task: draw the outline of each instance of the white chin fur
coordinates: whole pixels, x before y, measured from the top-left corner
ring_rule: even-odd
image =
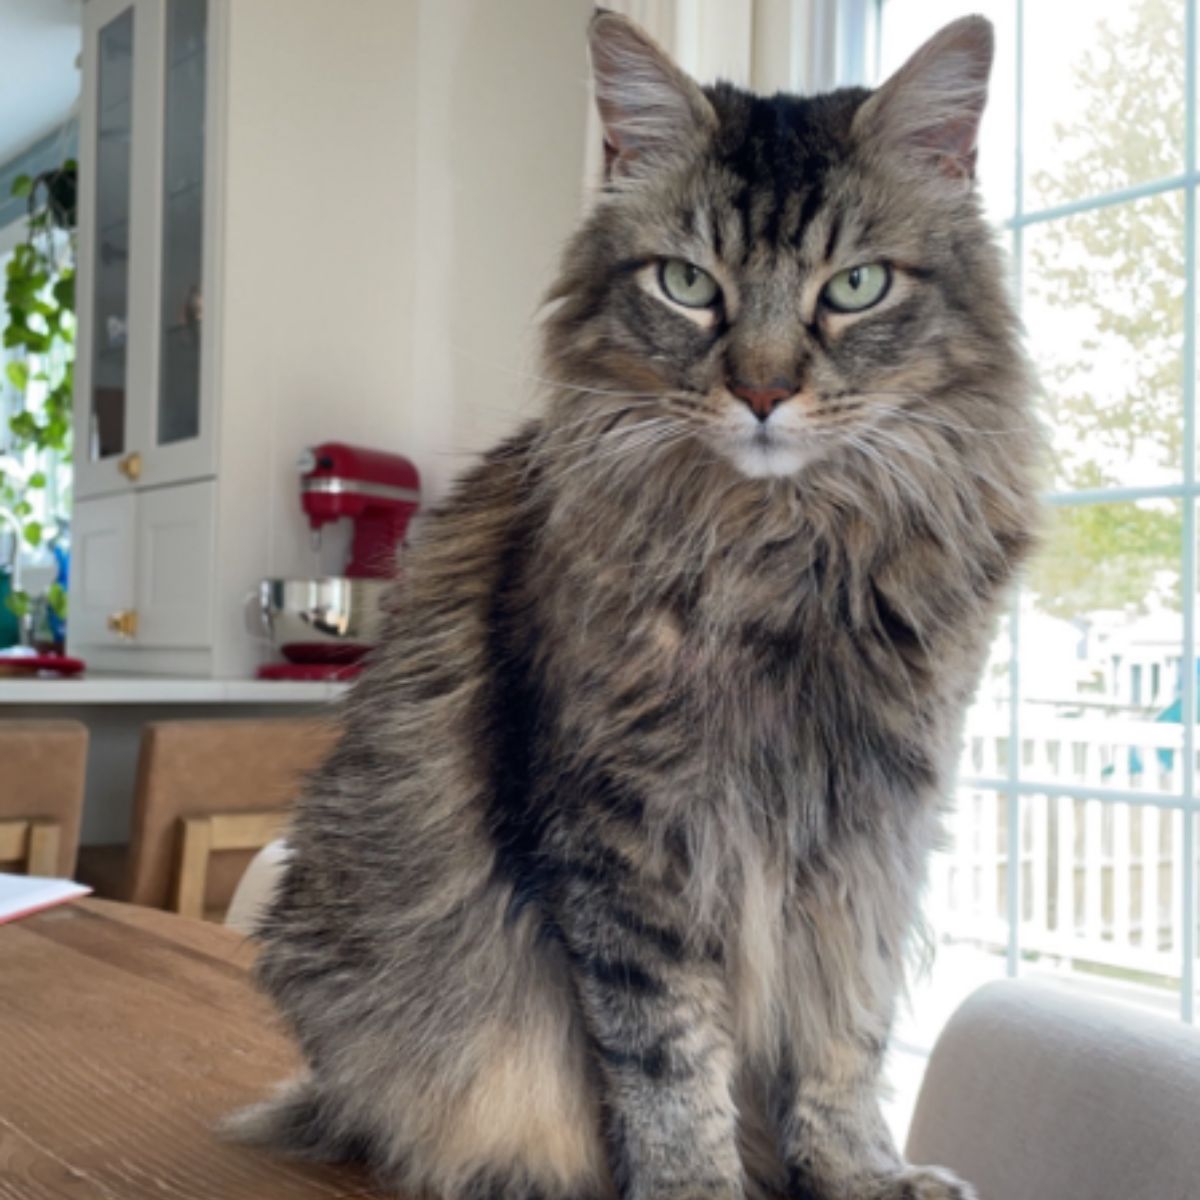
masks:
[[[742,473],[753,478],[780,477],[793,475],[802,469],[812,458],[812,454],[798,446],[788,444],[777,439],[765,442],[754,439],[739,440],[721,447],[725,454]]]

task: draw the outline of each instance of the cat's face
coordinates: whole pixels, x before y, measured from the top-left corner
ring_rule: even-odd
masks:
[[[980,18],[948,27],[879,92],[851,89],[816,98],[759,98],[725,85],[701,91],[622,19],[604,15],[592,26],[599,99],[609,141],[609,187],[570,254],[549,339],[552,360],[565,381],[612,392],[604,403],[650,447],[688,438],[717,452],[749,476],[788,476],[842,449],[883,455],[914,421],[949,421],[945,406],[1008,362],[1011,319],[991,238],[979,214],[972,179],[975,138],[991,55],[990,28]]]

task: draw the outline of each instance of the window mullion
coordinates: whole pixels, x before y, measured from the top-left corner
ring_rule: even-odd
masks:
[[[1013,227],[1024,226],[1049,222],[1162,194],[1192,185],[1196,182],[1193,169],[1189,168],[1183,173],[1151,180],[1113,191],[1086,196],[1051,207],[1018,212],[1006,222]]]
[[[1181,928],[1181,1016],[1189,1023],[1195,1020],[1196,888],[1195,826],[1197,809],[1195,784],[1196,734],[1196,601],[1197,597],[1196,534],[1196,434],[1195,415],[1196,321],[1196,106],[1197,92],[1196,0],[1187,0],[1185,23],[1185,159],[1188,184],[1185,198],[1184,259],[1185,278],[1184,301],[1183,380],[1184,419],[1182,464],[1186,494],[1183,501],[1182,591],[1184,676],[1181,687],[1184,763],[1182,783],[1185,803],[1180,855],[1183,874]]]
[[[1021,594],[1019,589],[1014,596],[1010,611],[1009,713],[1010,721],[1007,762],[1006,821],[1008,870],[1006,880],[1006,911],[1008,927],[1007,974],[1011,977],[1018,975],[1020,959],[1020,874],[1021,820],[1019,786],[1021,770],[1020,669],[1020,620]],[[1022,303],[1023,253],[1023,227],[1020,219],[1023,211],[1023,94],[1024,0],[1016,0],[1015,53],[1015,90],[1014,217],[1012,227],[1012,277],[1015,303],[1019,310]]]

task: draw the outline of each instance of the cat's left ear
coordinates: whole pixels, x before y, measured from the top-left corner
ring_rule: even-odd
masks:
[[[596,100],[604,130],[606,175],[646,175],[693,152],[716,127],[716,113],[700,88],[671,58],[631,21],[614,12],[598,9],[592,20],[589,35]]]
[[[904,65],[863,103],[853,120],[855,133],[886,151],[903,153],[909,160],[927,166],[948,177],[969,182],[974,177],[977,135],[987,96],[987,88],[994,52],[992,24],[981,16],[969,16],[947,25],[917,50]]]

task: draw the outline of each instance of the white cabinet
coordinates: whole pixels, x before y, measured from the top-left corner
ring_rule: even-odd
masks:
[[[81,117],[78,299],[79,331],[76,376],[76,496],[86,498],[135,486],[153,487],[215,474],[211,353],[202,315],[212,272],[204,234],[214,172],[210,161],[219,149],[208,135],[211,57],[208,51],[209,0],[90,0],[84,9],[83,104]]]
[[[136,643],[143,648],[206,649],[212,642],[213,594],[210,575],[214,552],[215,483],[209,481],[142,492],[137,496],[136,530],[135,607],[137,614]]]
[[[79,319],[75,384],[75,472],[74,553],[69,630],[71,648],[97,666],[152,670],[207,670],[212,666],[217,461],[211,339],[205,335],[204,298],[215,290],[214,239],[209,237],[219,146],[213,137],[215,56],[210,53],[210,24],[219,0],[89,0],[84,9],[77,298]]]
[[[109,625],[120,620],[120,614],[133,611],[136,585],[134,566],[136,500],[132,492],[76,503],[73,514],[70,613],[71,647],[80,649],[117,644],[117,634]]]
[[[213,642],[214,593],[212,574],[217,484],[211,481],[126,492],[75,503],[70,629],[72,649],[95,665],[108,668],[182,670],[201,669]]]

